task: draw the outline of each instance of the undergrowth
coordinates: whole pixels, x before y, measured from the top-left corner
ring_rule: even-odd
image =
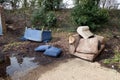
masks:
[[[105,64],[114,63],[118,63],[119,62],[120,64],[120,52],[115,51],[115,54],[113,58],[109,59],[105,59],[104,62]]]

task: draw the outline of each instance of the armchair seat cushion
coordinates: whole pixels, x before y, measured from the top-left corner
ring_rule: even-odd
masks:
[[[72,54],[82,59],[89,60],[87,61],[92,61],[98,56],[105,46],[106,45],[101,45],[101,47],[97,54],[90,53],[88,54],[77,52],[73,53],[75,54]]]
[[[97,54],[98,52],[98,42],[99,40],[95,37],[87,39],[80,39],[79,42],[78,47],[77,45],[76,51],[82,53],[86,53],[84,54],[90,53]]]

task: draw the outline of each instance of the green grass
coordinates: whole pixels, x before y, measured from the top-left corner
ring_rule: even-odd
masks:
[[[119,63],[120,65],[120,52],[116,51],[114,51],[115,55],[111,58],[109,59],[105,59],[104,62],[106,64],[110,64]]]

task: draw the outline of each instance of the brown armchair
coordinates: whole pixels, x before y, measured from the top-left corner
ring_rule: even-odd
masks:
[[[83,59],[87,60],[92,61],[98,56],[105,46],[104,43],[105,43],[104,38],[104,37],[96,35],[95,35],[92,37],[87,39],[83,39],[79,34],[76,34],[69,37],[69,50],[70,54],[74,55]]]

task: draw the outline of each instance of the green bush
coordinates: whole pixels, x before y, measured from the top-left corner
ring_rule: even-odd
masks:
[[[35,28],[41,28],[41,26],[50,27],[48,28],[53,27],[57,26],[56,25],[57,19],[54,12],[50,11],[45,11],[45,9],[41,7],[40,9],[34,11],[36,12],[33,12],[32,19],[31,18],[32,23]]]
[[[101,25],[108,21],[108,19],[109,15],[107,10],[99,8],[98,5],[99,4],[95,1],[99,1],[97,0],[80,0],[80,3],[76,5],[72,11],[72,17],[75,22],[75,24],[76,22],[78,26],[86,26],[86,25],[90,27],[91,30],[95,30],[97,28],[101,26],[99,25]]]
[[[56,23],[57,19],[54,13],[52,12],[48,12],[48,14],[46,16],[46,25],[50,27],[52,27],[56,26]]]
[[[46,10],[50,11],[53,10],[51,11],[55,10],[58,10],[60,5],[60,2],[63,0],[45,0],[41,1],[41,6],[43,7],[44,6]]]
[[[33,25],[36,26],[40,26],[38,25],[45,26],[46,21],[45,23],[45,17],[46,17],[44,8],[40,8],[40,9],[34,11],[32,15],[32,19],[31,20]]]
[[[7,0],[0,0],[0,3],[2,3],[6,1]]]

